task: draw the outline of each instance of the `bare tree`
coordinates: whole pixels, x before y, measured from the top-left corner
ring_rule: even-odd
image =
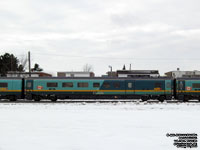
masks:
[[[89,64],[85,64],[83,67],[83,71],[86,72],[92,72],[93,70],[93,66]]]
[[[21,55],[21,57],[19,59],[19,63],[23,71],[27,70],[28,66],[27,67],[28,59],[26,55]]]

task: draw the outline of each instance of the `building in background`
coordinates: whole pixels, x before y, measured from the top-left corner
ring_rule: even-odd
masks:
[[[26,77],[24,78],[29,77],[29,72],[21,72],[12,71],[8,72],[6,76],[9,77]],[[31,72],[31,77],[52,77],[52,75],[44,72]]]
[[[115,72],[107,72],[109,78],[110,77],[159,77],[160,75],[158,70],[118,70]]]
[[[96,75],[92,72],[83,72],[79,71],[81,72],[57,72],[57,76],[60,77],[93,77]]]
[[[112,71],[110,71],[106,73],[108,74],[106,75],[101,76],[104,77],[117,77],[117,72],[115,71],[110,72]]]
[[[120,77],[159,77],[160,75],[159,76],[159,71],[157,70],[117,70],[117,76]]]
[[[176,78],[185,77],[200,77],[200,71],[196,70],[192,71],[181,71],[178,67],[176,71],[173,71],[167,72],[164,74],[168,77]]]

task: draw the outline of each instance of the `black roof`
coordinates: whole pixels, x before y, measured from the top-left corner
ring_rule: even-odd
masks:
[[[0,79],[8,79],[6,80],[15,79],[22,79],[22,77],[0,77]]]
[[[119,73],[122,74],[145,74],[143,75],[148,74],[159,74],[159,71],[157,70],[117,70],[118,75]]]
[[[200,80],[200,77],[181,77],[179,78],[175,78],[178,80]]]
[[[134,80],[138,79],[142,80],[143,79],[150,80],[148,79],[157,80],[169,79],[169,80],[173,78],[165,77],[158,77],[154,78],[148,77],[30,77],[26,79],[34,79],[32,80],[37,79],[72,79],[77,80],[75,79],[80,80],[85,80],[83,79],[88,80],[93,80],[97,79],[102,80]]]

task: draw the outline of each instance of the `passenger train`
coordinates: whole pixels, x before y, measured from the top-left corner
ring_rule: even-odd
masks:
[[[8,99],[11,101],[15,101],[18,99],[25,99],[30,100],[39,101],[43,99],[50,99],[51,101],[55,101],[58,99],[122,99],[141,99],[142,101],[146,101],[150,99],[155,99],[160,101],[176,99],[180,101],[187,101],[191,99],[195,99],[200,100],[200,78],[178,78],[176,79],[160,77],[161,78],[105,78],[101,77],[87,78],[72,78],[64,77],[66,78],[54,77],[42,77],[32,78],[34,77],[26,78],[7,78],[0,78],[0,99]]]

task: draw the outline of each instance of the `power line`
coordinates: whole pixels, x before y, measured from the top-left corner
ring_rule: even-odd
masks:
[[[94,56],[82,56],[84,55],[80,56],[76,55],[77,56],[66,54],[57,54],[45,53],[41,53],[36,52],[32,53],[35,55],[50,56],[58,56],[72,58],[84,58],[99,59],[127,59],[142,60],[140,61],[147,60],[163,61],[175,60],[180,61],[184,61],[188,60],[193,61],[200,60],[199,58],[139,58],[133,57],[135,58],[125,57],[110,57]]]

